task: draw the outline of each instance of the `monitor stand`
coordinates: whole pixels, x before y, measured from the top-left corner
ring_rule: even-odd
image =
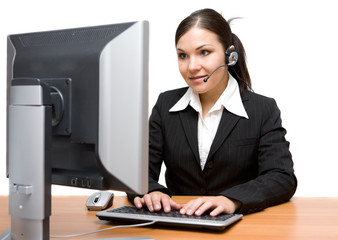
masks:
[[[38,79],[33,78],[31,79],[18,79],[12,80],[12,85],[10,88],[10,103],[8,107],[7,143],[8,155],[7,169],[9,176],[9,213],[11,216],[11,226],[4,232],[0,236],[0,240],[45,240],[50,238],[50,234],[51,198],[51,180],[50,151],[52,131],[52,106],[50,96],[51,91],[48,85],[42,82]],[[132,238],[105,238],[106,240],[111,239],[133,239],[137,240],[146,239],[153,239],[146,237],[134,237]]]
[[[48,97],[44,97],[44,91],[49,91],[47,87],[42,85],[38,79],[32,79],[32,81],[25,81],[30,85],[19,85],[24,81],[12,81],[12,85],[10,89],[10,104],[8,107],[8,130],[7,134],[8,147],[8,156],[7,169],[9,176],[9,213],[11,216],[11,227],[3,234],[5,239],[23,239],[28,240],[49,239],[49,219],[51,215],[51,172],[49,152],[51,141],[52,128],[51,123],[52,119],[52,109],[50,104],[48,104]]]

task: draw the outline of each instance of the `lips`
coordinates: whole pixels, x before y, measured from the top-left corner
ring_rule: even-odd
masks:
[[[207,76],[208,75],[204,75],[202,76],[197,76],[189,77],[190,81],[195,82],[199,82],[204,80]]]

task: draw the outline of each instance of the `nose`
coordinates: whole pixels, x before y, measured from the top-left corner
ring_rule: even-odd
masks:
[[[189,71],[191,72],[195,72],[199,71],[202,67],[202,66],[199,60],[197,59],[199,58],[191,57],[189,63]]]

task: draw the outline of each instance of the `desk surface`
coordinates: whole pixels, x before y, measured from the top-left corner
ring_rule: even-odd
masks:
[[[156,227],[125,228],[117,229],[81,237],[71,238],[74,239],[91,239],[115,237],[146,236],[156,239],[224,239],[230,240],[253,239],[301,239],[305,240],[316,239],[338,239],[338,198],[303,198],[297,197],[286,203],[266,209],[264,211],[244,216],[241,220],[222,232],[217,232],[162,228]],[[87,196],[54,196],[52,202],[52,215],[50,221],[50,231],[51,235],[66,235],[98,230],[113,226],[107,221],[101,221],[95,216],[95,212],[87,211],[85,207]],[[8,214],[8,196],[0,196],[0,235],[10,224],[10,217]],[[125,196],[117,196],[114,200],[114,207],[122,205],[130,205]],[[183,203],[192,197],[174,197],[175,201]]]

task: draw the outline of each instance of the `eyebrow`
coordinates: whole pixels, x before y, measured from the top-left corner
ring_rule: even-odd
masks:
[[[198,50],[206,46],[213,46],[210,44],[204,44],[200,46],[195,49],[196,50]],[[177,52],[178,51],[184,52],[184,50],[179,48],[177,48]]]

